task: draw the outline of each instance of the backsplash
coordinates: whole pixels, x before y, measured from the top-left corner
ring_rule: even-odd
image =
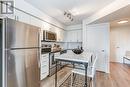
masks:
[[[82,43],[78,43],[74,42],[76,43],[71,42],[73,43],[69,42],[71,43],[67,42],[41,42],[41,44],[49,44],[53,46],[54,44],[61,45],[59,46],[63,49],[71,49],[78,48],[78,46],[81,47],[82,45]]]

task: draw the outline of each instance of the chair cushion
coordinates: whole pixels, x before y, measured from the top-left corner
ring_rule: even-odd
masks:
[[[130,56],[125,56],[123,57],[130,60]]]
[[[85,70],[78,69],[74,69],[73,68],[72,73],[80,74],[81,75],[85,75]],[[95,77],[94,76],[92,72],[92,68],[89,67],[87,70],[87,76],[91,78]]]

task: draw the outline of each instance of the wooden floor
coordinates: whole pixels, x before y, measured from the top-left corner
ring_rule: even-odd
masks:
[[[97,80],[96,84],[96,87],[130,87],[130,65],[121,64],[117,63],[110,63],[110,74],[103,73],[101,72],[97,72],[96,75],[96,82]],[[54,84],[54,76],[47,78],[41,82],[41,87],[55,87]],[[66,68],[64,69],[58,73],[59,77],[57,78],[63,79],[63,76],[67,75],[66,76],[68,75],[66,74],[70,75],[67,73],[70,73],[70,69]],[[59,83],[61,83],[60,81]]]
[[[117,63],[110,63],[110,74],[106,74],[99,72],[97,72],[97,77],[96,75],[97,79],[97,84],[96,82],[97,87],[130,87],[130,65],[121,64]]]

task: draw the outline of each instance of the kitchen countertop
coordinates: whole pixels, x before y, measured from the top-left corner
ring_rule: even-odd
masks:
[[[61,50],[48,52],[42,52],[41,54],[53,53],[55,53],[65,51],[71,51],[73,49],[63,49]]]
[[[90,59],[93,54],[90,52],[84,52],[80,54],[78,54],[78,55],[74,53],[70,50],[68,51],[66,52],[68,53],[63,54],[56,58],[54,59],[63,60],[67,60],[80,62],[84,62],[88,63]]]
[[[46,52],[42,52],[41,54],[53,53],[62,52],[62,51],[66,51],[68,49],[65,49],[56,51]]]
[[[63,50],[52,51],[49,53],[55,53],[65,51],[67,49],[61,49]]]

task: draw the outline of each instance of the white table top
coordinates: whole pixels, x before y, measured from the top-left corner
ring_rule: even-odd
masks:
[[[61,60],[68,61],[75,62],[88,63],[90,61],[91,57],[93,54],[94,53],[88,52],[84,52],[80,54],[76,54],[74,53],[70,50],[68,51],[66,51],[68,52],[60,55],[60,56],[54,58],[58,60],[58,59]]]

